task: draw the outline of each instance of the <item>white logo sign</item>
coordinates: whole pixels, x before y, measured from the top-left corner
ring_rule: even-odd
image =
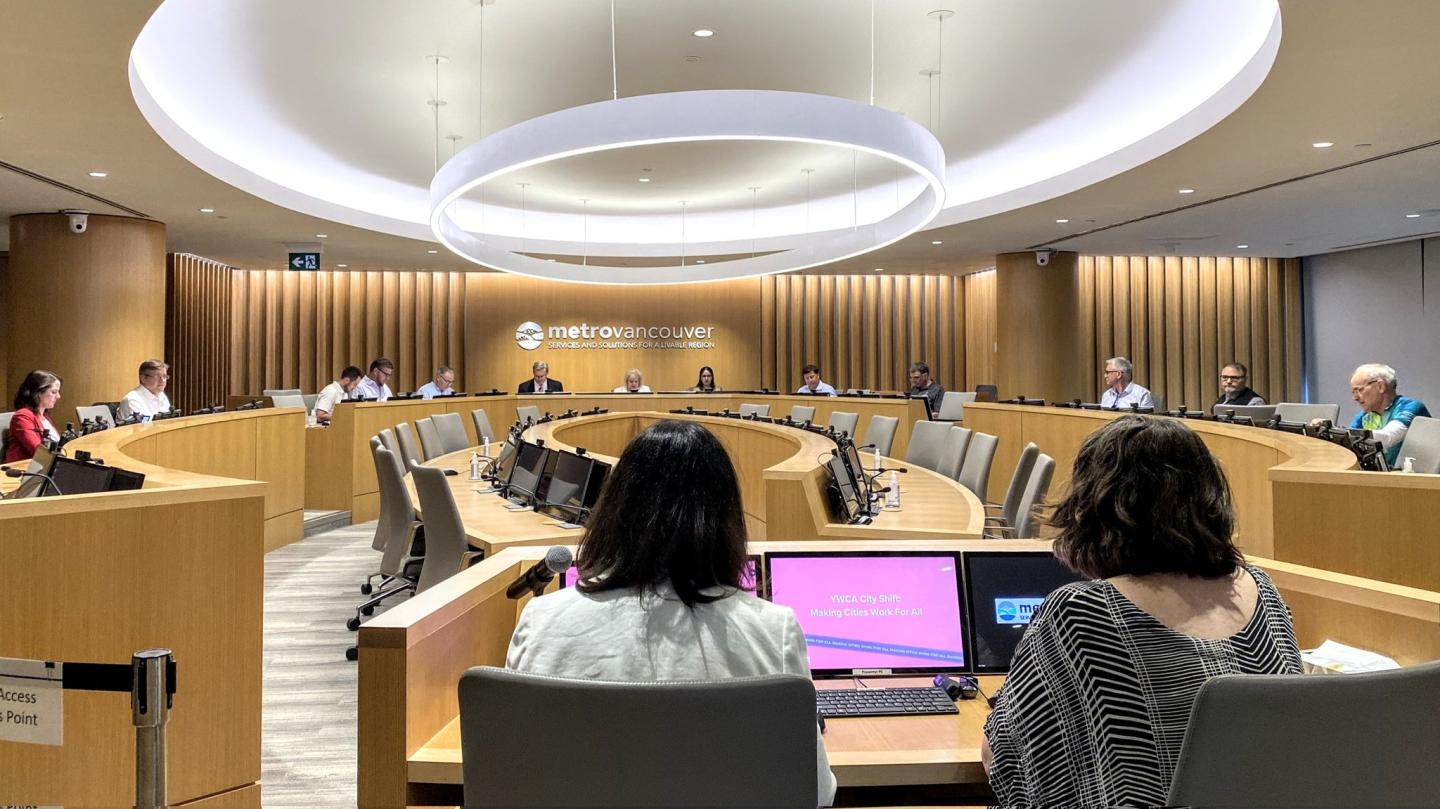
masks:
[[[516,342],[521,348],[527,351],[535,350],[541,346],[544,336],[544,330],[539,324],[532,321],[527,321],[518,326],[515,333]]]
[[[0,740],[20,743],[59,746],[63,744],[63,682],[61,665],[41,661],[0,658]]]

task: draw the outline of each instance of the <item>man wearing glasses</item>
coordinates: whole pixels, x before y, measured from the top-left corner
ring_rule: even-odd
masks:
[[[1263,398],[1247,385],[1248,369],[1242,363],[1234,362],[1222,367],[1220,379],[1221,385],[1220,396],[1215,403],[1216,406],[1253,406],[1267,404]]]
[[[391,390],[386,383],[393,375],[393,363],[389,358],[381,357],[372,361],[367,374],[352,391],[352,398],[363,397],[377,401],[386,401],[393,395]]]
[[[1353,429],[1368,429],[1384,448],[1387,462],[1393,469],[1399,459],[1404,438],[1415,416],[1431,417],[1428,408],[1419,401],[1398,395],[1396,374],[1392,366],[1376,363],[1368,363],[1358,366],[1351,378],[1352,399],[1361,407],[1348,426]]]
[[[1153,409],[1154,403],[1150,390],[1133,382],[1133,365],[1126,357],[1114,357],[1106,360],[1104,372],[1105,387],[1100,398],[1100,403],[1103,408],[1129,410],[1133,405],[1143,409]]]
[[[133,416],[150,417],[171,411],[171,404],[165,392],[168,382],[168,365],[160,359],[147,359],[140,364],[138,371],[139,385],[124,396],[117,409],[117,415],[120,420],[127,420]]]

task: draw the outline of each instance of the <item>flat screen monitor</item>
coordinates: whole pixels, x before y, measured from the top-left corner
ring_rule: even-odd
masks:
[[[972,633],[969,646],[973,671],[977,673],[1008,672],[1017,645],[1035,611],[1047,595],[1060,586],[1085,579],[1064,566],[1048,551],[1020,552],[985,551],[964,553],[964,576]]]
[[[928,674],[963,671],[967,669],[966,637],[959,554],[955,552],[868,552],[780,552],[765,554],[765,579],[770,601],[792,608],[807,641],[812,676],[847,676],[897,674]]]
[[[144,474],[114,467],[109,491],[121,491],[142,489],[145,478]]]
[[[1238,422],[1241,417],[1248,418],[1251,424],[1263,424],[1273,419],[1277,408],[1273,405],[1232,405],[1218,404],[1213,406],[1212,412],[1215,417],[1226,417],[1232,412]]]
[[[742,569],[740,584],[743,589],[763,598],[764,590],[758,576],[761,569],[761,556],[752,554],[747,556],[746,566]],[[561,586],[566,587],[573,587],[578,580],[579,576],[578,569],[575,565],[571,565],[562,577]]]
[[[849,469],[842,452],[835,452],[827,463],[826,468],[839,496],[838,511],[834,516],[837,522],[847,523],[852,522],[862,515],[862,506],[861,497],[855,480]]]
[[[580,524],[584,523],[597,500],[610,466],[589,456],[568,452],[555,452],[556,462],[551,478],[545,492],[544,502],[537,508],[540,512],[563,521]]]
[[[85,462],[62,456],[57,456],[52,464],[50,476],[54,483],[54,487],[45,487],[42,491],[42,496],[60,493],[68,495],[104,492],[109,490],[114,471],[111,467]]]
[[[511,473],[517,452],[517,442],[515,437],[512,433],[501,445],[499,452],[489,471],[491,479],[498,481],[508,481]]]
[[[32,458],[25,469],[31,476],[22,477],[18,487],[9,495],[7,499],[17,499],[41,496],[42,489],[50,490],[50,484],[42,475],[49,475],[54,456],[51,450],[43,444],[38,446]]]
[[[515,501],[528,505],[536,496],[551,450],[530,442],[523,442],[518,445],[516,456],[508,478],[506,496]]]
[[[857,492],[863,505],[868,507],[872,488],[870,479],[865,470],[863,459],[853,441],[843,441],[840,447],[847,464],[855,478],[857,487]]]

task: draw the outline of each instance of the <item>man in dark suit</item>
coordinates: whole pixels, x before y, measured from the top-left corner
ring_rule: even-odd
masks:
[[[548,365],[542,361],[536,361],[532,366],[533,378],[520,383],[517,390],[517,394],[556,393],[563,392],[563,384],[559,381],[548,377]]]

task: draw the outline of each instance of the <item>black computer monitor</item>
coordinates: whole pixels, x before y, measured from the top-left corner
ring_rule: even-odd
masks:
[[[523,442],[518,445],[515,459],[507,482],[506,495],[512,501],[526,505],[532,504],[540,487],[541,481],[551,450],[530,442]]]
[[[497,482],[508,482],[517,452],[517,440],[513,431],[502,444],[498,455],[489,468],[487,472],[490,479]]]
[[[583,525],[596,501],[610,466],[589,456],[582,456],[572,452],[555,452],[556,463],[542,502],[536,509],[540,512],[566,522]]]
[[[975,673],[1008,672],[1017,645],[1035,610],[1048,594],[1060,586],[1086,579],[1063,566],[1049,551],[978,551],[963,553],[964,576],[971,633],[969,643],[971,667]]]
[[[118,468],[113,468],[113,476],[108,491],[121,491],[141,489],[146,476],[142,473],[135,472]]]
[[[69,495],[105,492],[109,490],[114,472],[111,467],[85,462],[62,456],[57,456],[52,464],[50,476],[54,483],[53,487],[47,486],[42,489],[42,496],[60,494]]]
[[[834,500],[835,512],[833,516],[836,522],[851,523],[863,516],[865,511],[858,486],[846,463],[843,453],[835,451],[825,466],[836,494]]]

